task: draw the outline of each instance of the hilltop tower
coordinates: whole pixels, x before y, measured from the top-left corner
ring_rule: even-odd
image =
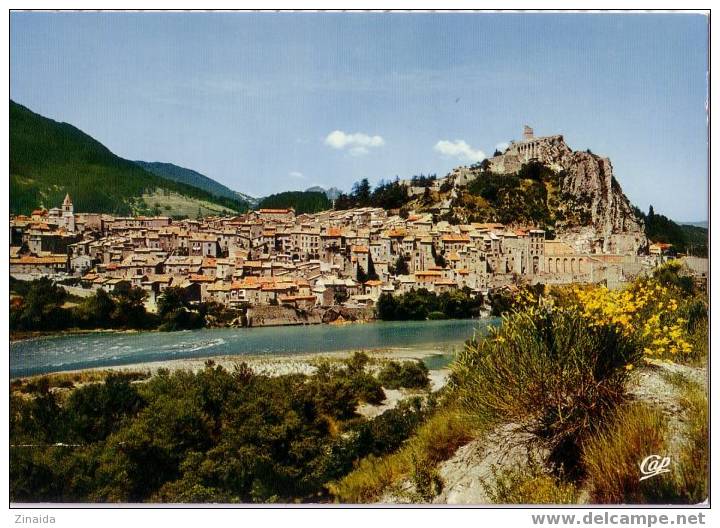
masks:
[[[530,126],[526,125],[524,126],[523,137],[523,141],[528,141],[534,139],[534,132],[533,130]]]

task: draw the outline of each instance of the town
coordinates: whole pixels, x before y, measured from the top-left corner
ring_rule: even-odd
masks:
[[[372,308],[382,293],[394,295],[422,289],[437,293],[460,289],[481,295],[522,283],[533,284],[602,283],[613,289],[658,264],[670,248],[662,244],[650,245],[650,255],[582,253],[561,240],[547,240],[544,230],[513,228],[497,223],[453,225],[443,221],[434,222],[432,214],[404,214],[372,207],[298,215],[291,209],[259,209],[240,216],[174,220],[169,217],[115,217],[107,214],[75,213],[71,197],[67,195],[60,208],[34,210],[30,217],[20,215],[11,219],[11,245],[10,274],[17,279],[30,280],[45,276],[62,283],[74,294],[89,295],[99,288],[111,292],[123,284],[145,290],[148,310],[153,310],[160,295],[170,286],[181,288],[189,302],[215,302],[234,308],[286,307],[307,310],[339,306],[358,310]],[[702,268],[703,262],[691,262],[693,268]],[[260,325],[265,318],[258,316],[255,322]]]

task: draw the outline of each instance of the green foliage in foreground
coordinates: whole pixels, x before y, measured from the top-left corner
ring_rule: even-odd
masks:
[[[397,451],[385,456],[370,455],[357,463],[355,469],[341,479],[329,485],[331,492],[342,503],[363,503],[376,501],[385,490],[390,489],[410,502],[420,502],[428,500],[441,483],[438,479],[436,470],[437,464],[450,458],[459,447],[467,443],[484,428],[475,418],[442,403],[426,417],[415,433],[407,439]],[[405,479],[409,479],[417,491],[409,493],[394,487]]]
[[[73,390],[67,398],[48,390],[42,383],[31,397],[12,394],[10,408],[10,500],[22,502],[284,502],[329,500],[326,485],[350,472],[359,458],[383,455],[398,448],[429,412],[417,400],[405,402],[369,421],[356,414],[357,404],[368,398],[384,400],[379,384],[366,370],[367,357],[356,356],[341,367],[321,366],[316,375],[289,375],[274,377],[256,375],[243,363],[230,372],[209,361],[200,373],[160,371],[145,383],[134,383],[121,375],[110,376],[103,384],[94,384]]]
[[[420,389],[427,388],[430,382],[428,369],[424,363],[420,361],[405,361],[402,364],[396,361],[389,361],[378,374],[378,379],[384,388],[393,389],[405,388],[412,389]]]
[[[482,295],[475,295],[467,288],[445,292],[438,294],[422,288],[400,295],[382,294],[378,300],[376,310],[378,318],[384,320],[420,320],[446,318],[467,318],[477,316],[483,303]]]
[[[324,192],[306,191],[289,191],[270,195],[261,199],[257,208],[294,208],[296,214],[313,213],[328,210],[332,208],[332,202],[329,200]]]

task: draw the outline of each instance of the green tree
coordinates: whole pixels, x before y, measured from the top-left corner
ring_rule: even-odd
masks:
[[[114,324],[113,317],[116,307],[115,302],[111,296],[104,290],[98,289],[95,294],[85,299],[77,308],[75,312],[75,317],[79,325],[88,328],[111,328]]]
[[[170,286],[172,287],[167,287],[159,297],[157,303],[157,314],[163,319],[171,313],[184,308],[188,306],[184,292],[182,288]]]
[[[146,328],[152,326],[153,322],[152,318],[148,314],[144,304],[147,294],[143,289],[131,286],[126,283],[120,283],[112,293],[115,303],[115,309],[112,316],[115,325],[124,328]]]
[[[93,384],[72,392],[66,405],[65,412],[73,432],[81,442],[97,442],[103,440],[110,434],[122,428],[124,418],[135,416],[144,405],[144,401],[128,377],[121,374],[110,374],[103,384]]]
[[[407,263],[403,255],[399,255],[396,260],[394,265],[391,270],[394,275],[407,275],[409,272],[409,268]]]
[[[360,182],[356,182],[353,187],[352,196],[358,206],[365,206],[370,205],[371,194],[371,190],[369,182],[367,178],[363,178]]]

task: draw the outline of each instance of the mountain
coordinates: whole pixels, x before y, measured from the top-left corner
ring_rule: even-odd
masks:
[[[250,208],[257,208],[261,198],[254,197],[237,191],[235,193],[241,200],[246,202]]]
[[[297,214],[312,213],[327,210],[332,208],[332,203],[325,194],[321,192],[305,191],[289,191],[270,195],[259,200],[258,208],[293,208]]]
[[[144,169],[158,176],[177,182],[193,186],[206,191],[215,196],[227,198],[233,200],[238,200],[239,196],[246,196],[234,191],[222,184],[194,170],[178,166],[171,163],[155,162],[135,161],[135,163]]]
[[[48,119],[11,100],[10,105],[10,212],[27,214],[37,207],[55,207],[61,203],[66,193],[71,194],[76,212],[101,212],[117,214],[152,214],[183,215],[231,213],[247,209],[246,203],[236,198],[218,197],[205,190],[161,177],[146,170],[131,161],[119,157],[95,139],[72,125]]]
[[[680,225],[687,226],[693,226],[702,228],[707,229],[708,227],[708,221],[706,220],[701,220],[703,221],[687,222],[676,222]]]
[[[325,194],[329,200],[335,200],[343,193],[339,189],[335,187],[330,187],[328,190],[320,186],[314,186],[307,189],[306,188],[306,192],[320,192]]]

